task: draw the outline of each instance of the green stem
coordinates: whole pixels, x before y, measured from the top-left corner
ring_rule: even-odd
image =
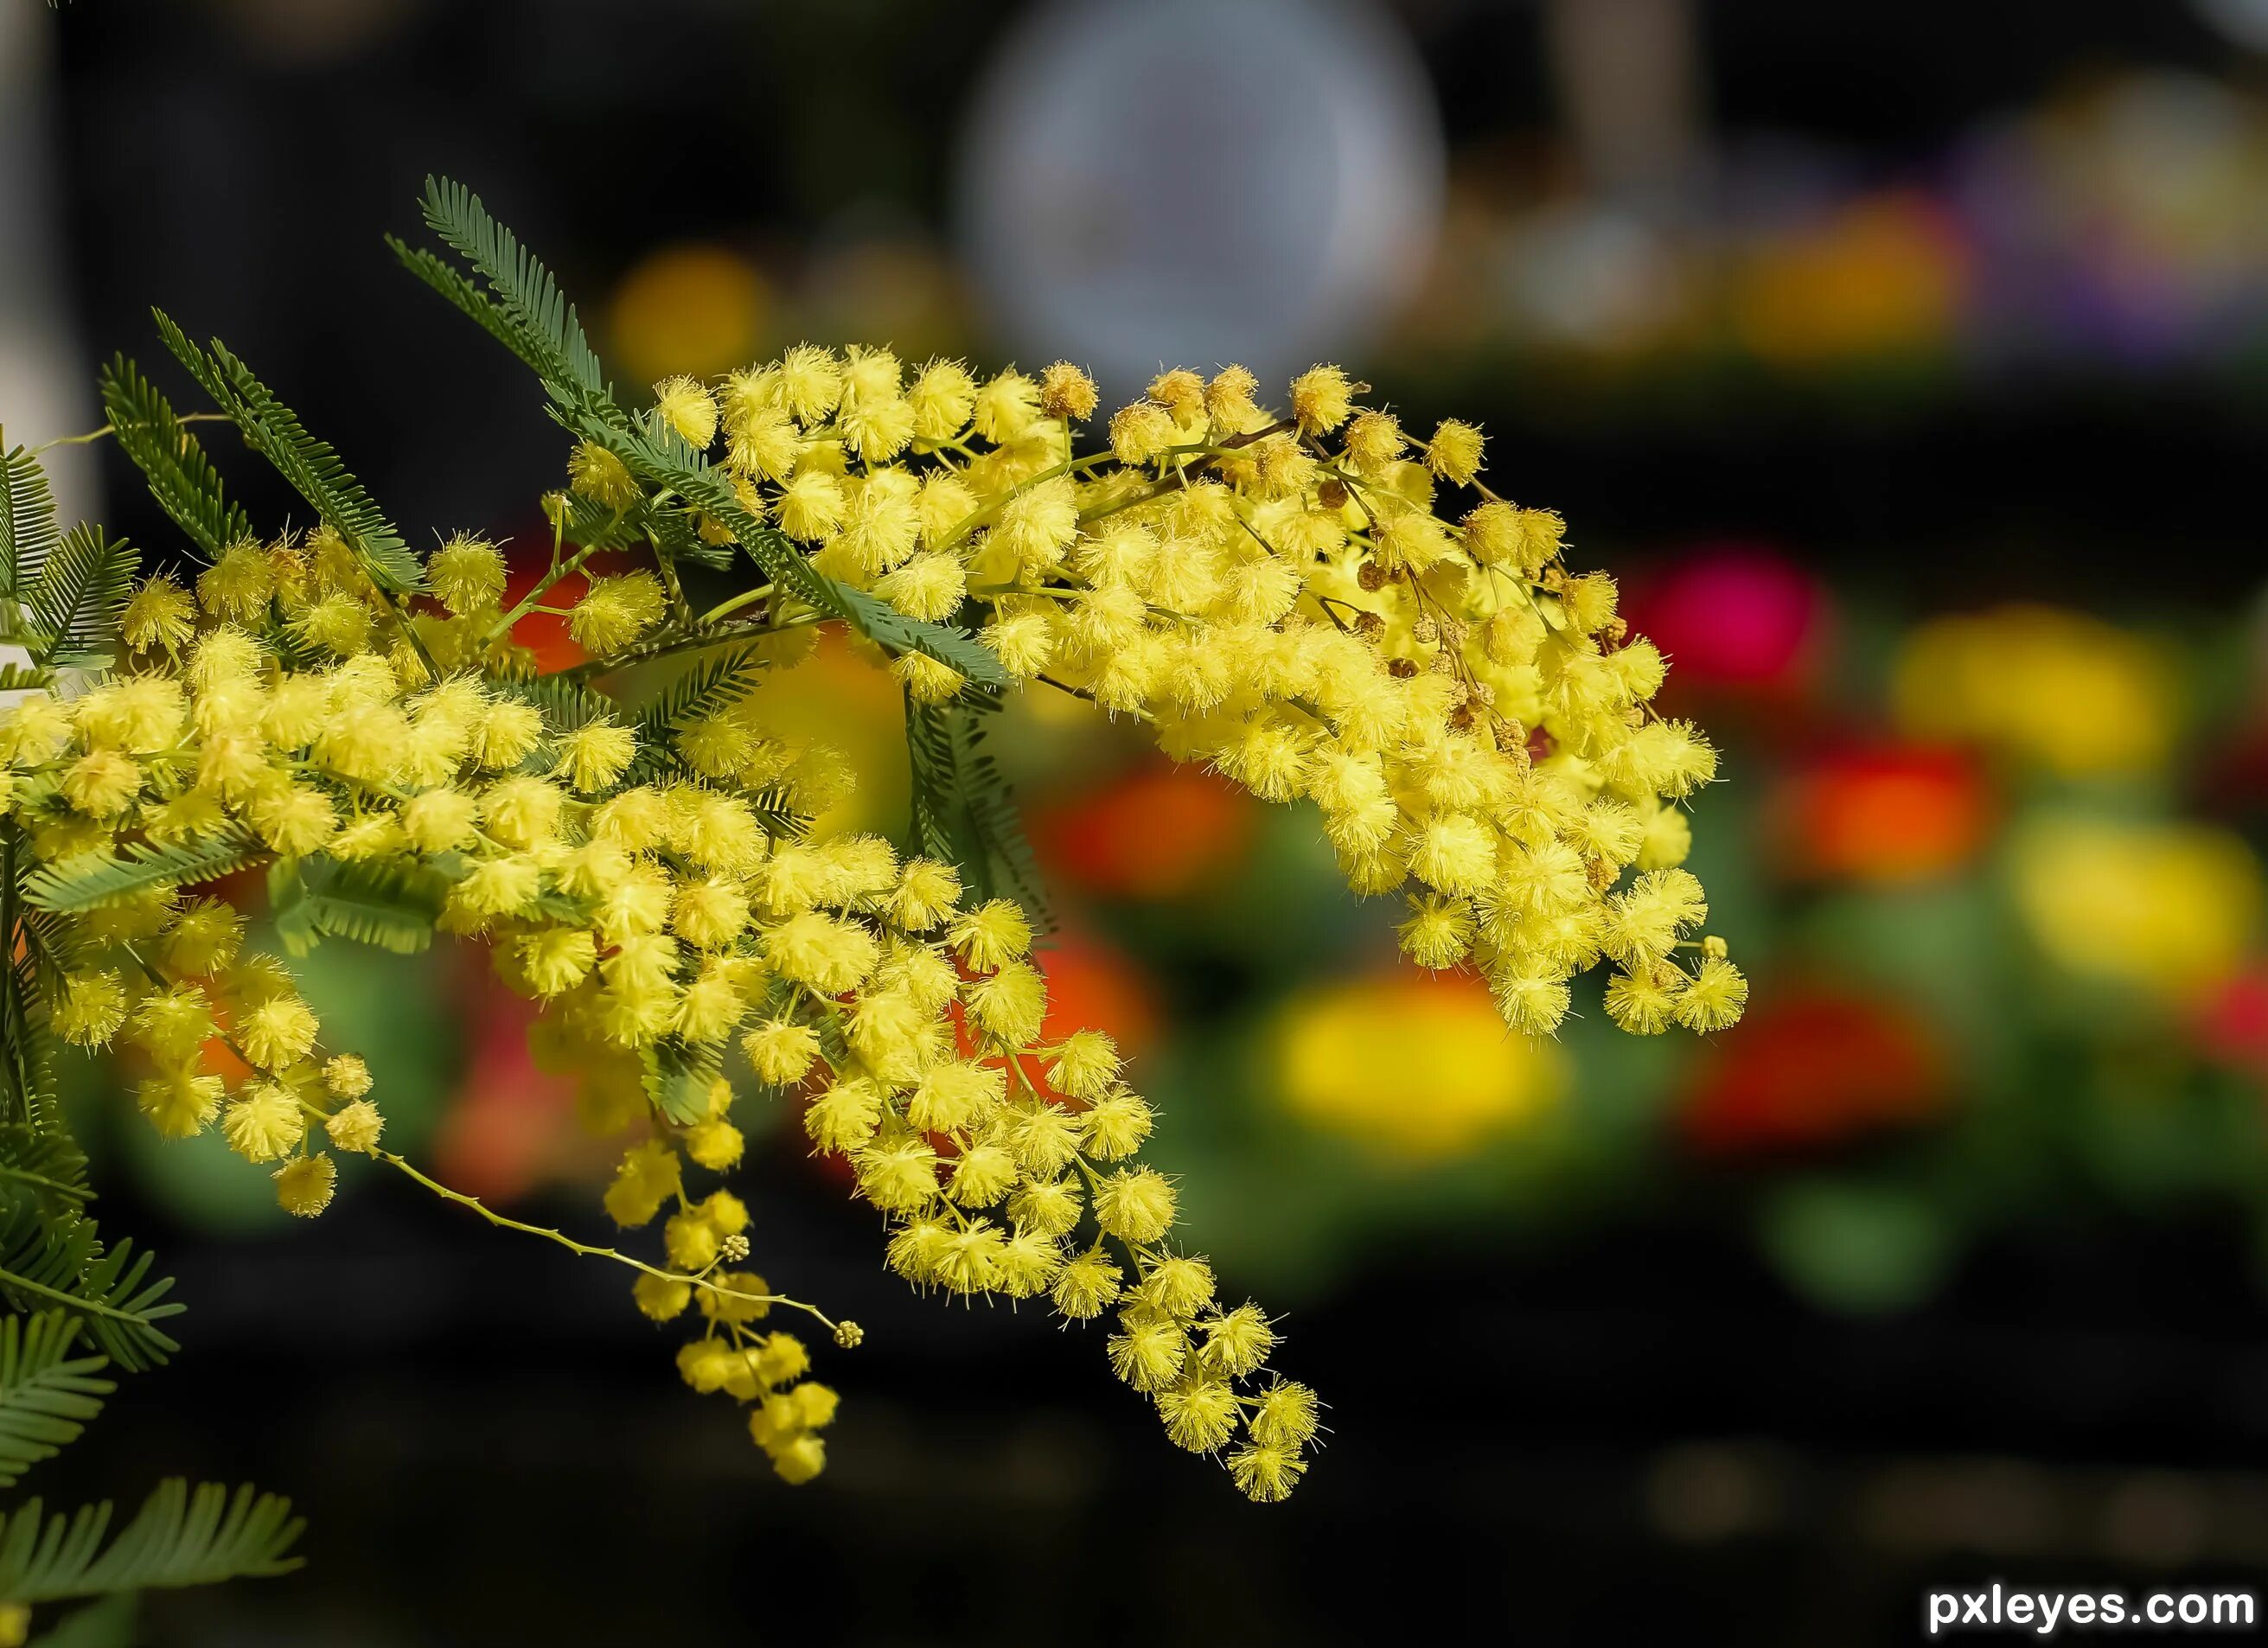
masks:
[[[560,582],[578,570],[599,546],[595,543],[581,547],[573,556],[554,566],[511,611],[502,615],[482,637],[479,649],[484,651],[502,636],[508,635],[519,621],[537,609],[545,595]],[[593,534],[602,542],[608,533]]]
[[[751,605],[772,593],[776,585],[768,583],[723,601],[700,616],[696,624],[703,628],[715,624],[732,613]]]
[[[107,423],[99,429],[84,434],[56,438],[28,449],[28,455],[35,457],[56,447],[91,444],[115,433],[115,425]],[[232,422],[231,415],[221,412],[192,412],[176,415],[175,421],[181,423],[199,422]]]
[[[575,681],[587,681],[664,658],[718,646],[751,642],[827,621],[823,615],[813,615],[771,626],[738,626],[725,633],[688,636],[617,658],[592,659],[560,673]]]
[[[372,1157],[393,1166],[416,1183],[446,1200],[468,1209],[495,1226],[548,1240],[578,1255],[605,1258],[645,1275],[684,1284],[692,1288],[742,1303],[784,1306],[809,1314],[833,1331],[839,1324],[815,1306],[784,1295],[755,1293],[727,1287],[701,1276],[681,1274],[640,1261],[615,1248],[580,1242],[555,1229],[526,1223],[497,1212],[476,1197],[447,1186],[420,1171],[398,1154],[375,1150]]]
[[[0,1166],[0,1179],[7,1179],[72,1201],[84,1203],[92,1196],[93,1192],[82,1187],[74,1187],[18,1168]]]

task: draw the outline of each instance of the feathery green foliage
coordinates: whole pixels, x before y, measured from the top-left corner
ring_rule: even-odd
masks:
[[[93,1596],[121,1591],[207,1585],[234,1578],[278,1575],[302,1564],[288,1553],[304,1528],[304,1520],[291,1516],[290,1500],[244,1487],[189,1483],[175,1477],[161,1482],[132,1520],[105,1547],[114,1509],[109,1501],[48,1516],[37,1497],[0,1519],[0,1599],[28,1603]]]
[[[123,1368],[134,1372],[164,1363],[180,1346],[157,1324],[182,1312],[183,1305],[164,1299],[173,1285],[171,1276],[151,1277],[155,1256],[145,1250],[137,1256],[129,1239],[106,1248],[92,1218],[82,1215],[56,1219],[41,1208],[38,1200],[0,1181],[0,1293],[18,1310],[60,1308],[78,1320],[94,1345]]]
[[[117,642],[117,622],[128,598],[138,557],[125,540],[110,540],[100,527],[83,524],[70,530],[47,558],[37,578],[22,593],[32,630],[26,645],[41,666],[100,668],[111,663]]]
[[[753,644],[727,644],[692,667],[679,672],[653,698],[639,708],[633,727],[640,748],[625,781],[641,783],[667,771],[690,776],[691,770],[676,750],[670,734],[692,722],[731,708],[755,689],[764,666],[761,652]]]
[[[50,1100],[49,1063],[51,1047],[45,1000],[37,974],[41,954],[36,923],[22,903],[18,877],[29,857],[16,826],[0,826],[0,940],[8,945],[8,953],[0,957],[0,1115],[11,1123],[29,1124],[48,1109]]]
[[[485,292],[458,277],[454,288],[437,287],[476,319],[482,319],[465,299],[489,310],[495,318],[482,322],[534,371],[555,396],[580,394],[591,397],[591,406],[627,428],[630,419],[614,402],[600,364],[580,326],[578,313],[543,263],[519,242],[513,232],[488,214],[476,194],[451,180],[428,175],[422,207],[427,225],[471,265],[485,284]],[[394,240],[396,252],[419,273],[408,247]]]
[[[135,1648],[140,1593],[133,1591],[114,1592],[71,1612],[55,1625],[33,1640],[26,1648]]]
[[[447,881],[431,870],[415,865],[347,863],[320,857],[304,860],[277,862],[269,877],[271,916],[289,954],[306,956],[321,938],[335,937],[407,956],[429,950],[447,893]]]
[[[479,288],[431,255],[388,239],[405,266],[508,347],[538,374],[564,428],[614,453],[642,485],[667,490],[726,529],[773,584],[816,611],[839,619],[892,651],[917,651],[955,669],[978,691],[1005,688],[1009,678],[988,650],[956,627],[908,619],[871,595],[825,576],[786,538],[747,512],[726,477],[674,434],[633,419],[615,400],[578,317],[548,269],[486,211],[476,195],[447,179],[429,178],[423,207],[428,225],[471,265],[483,284]]]
[[[21,598],[36,579],[61,539],[50,489],[43,468],[33,455],[19,446],[0,456],[0,596]]]
[[[1044,888],[1009,784],[983,746],[984,709],[964,704],[925,705],[909,695],[906,700],[906,739],[911,766],[912,849],[959,865],[970,889],[979,898],[1006,897],[1021,905],[1036,927],[1045,930],[1053,925]]]
[[[252,535],[252,521],[240,505],[225,497],[219,475],[165,397],[127,356],[119,353],[100,374],[99,386],[104,406],[120,448],[143,474],[153,497],[210,562],[230,544]]]
[[[669,1035],[645,1049],[642,1056],[643,1079],[647,1095],[666,1117],[678,1125],[691,1125],[709,1116],[711,1088],[722,1072],[724,1048],[719,1042],[694,1043]]]
[[[422,563],[331,447],[311,435],[297,417],[217,338],[201,350],[163,311],[152,312],[166,345],[242,433],[342,539],[373,582],[396,595],[421,588]]]
[[[641,484],[671,489],[727,529],[773,584],[821,614],[839,620],[893,652],[917,651],[949,666],[967,679],[976,694],[1005,688],[1010,679],[990,651],[958,627],[907,618],[872,594],[824,576],[784,534],[760,521],[744,507],[728,479],[672,433],[615,429],[596,419],[586,418],[568,427],[610,451]]]
[[[256,837],[239,827],[231,826],[170,846],[143,842],[40,867],[22,879],[24,901],[34,909],[64,912],[89,910],[154,887],[191,885],[229,874],[254,862],[267,851]]]
[[[617,707],[611,700],[593,692],[563,673],[546,675],[504,676],[494,682],[499,691],[534,706],[544,715],[548,728],[565,732],[613,714]]]
[[[45,1311],[0,1321],[0,1488],[13,1487],[32,1465],[55,1456],[62,1447],[76,1438],[116,1387],[114,1381],[97,1377],[108,1364],[101,1356],[72,1357],[80,1325],[63,1311]]]
[[[0,1122],[0,1196],[29,1196],[55,1217],[67,1217],[84,1206],[93,1196],[86,1181],[86,1162],[74,1138],[43,1109],[40,1121]]]
[[[63,1121],[55,1096],[47,1001],[80,946],[61,912],[86,910],[151,887],[204,879],[251,861],[259,844],[238,826],[168,848],[146,842],[35,868],[22,820],[0,821],[0,1489],[79,1437],[115,1387],[106,1368],[145,1369],[165,1362],[178,1347],[161,1324],[182,1310],[150,1254],[124,1240],[107,1246],[92,1216],[85,1158]],[[137,1590],[284,1571],[299,1528],[286,1503],[261,1494],[166,1482],[106,1548],[112,1508],[107,1504],[48,1517],[37,1498],[0,1518],[0,1600],[20,1629],[19,1605],[99,1597],[38,1639],[52,1648],[102,1648],[130,1640]],[[104,668],[113,662],[137,558],[131,547],[88,525],[59,533],[48,481],[35,456],[18,448],[0,458],[0,635],[24,644],[34,663],[0,666],[0,691],[52,687],[57,668]],[[163,397],[122,357],[102,376],[103,400],[122,446],[144,472],[158,502],[209,557],[250,528]],[[298,431],[253,401],[282,445],[327,484],[336,484]],[[17,794],[37,795],[52,779],[30,777]]]

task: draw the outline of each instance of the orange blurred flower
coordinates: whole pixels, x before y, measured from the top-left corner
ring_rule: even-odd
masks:
[[[774,300],[768,283],[750,261],[732,249],[711,245],[690,244],[659,248],[626,270],[614,294],[608,313],[613,354],[633,381],[652,382],[674,372],[709,377],[747,364],[759,353],[768,331]]]
[[[1035,951],[1032,958],[1048,982],[1049,1002],[1041,1033],[1042,1042],[1057,1042],[1080,1028],[1100,1029],[1114,1037],[1125,1053],[1137,1053],[1157,1041],[1161,1013],[1148,980],[1129,956],[1097,938],[1066,930]]]
[[[1992,828],[1992,799],[1974,760],[1959,749],[1891,743],[1832,752],[1785,779],[1773,802],[1777,825],[1782,838],[1781,861],[1796,875],[1902,883],[1943,874],[1968,862],[1984,842]]]
[[[1031,828],[1033,842],[1049,875],[1098,894],[1131,899],[1170,898],[1188,894],[1241,860],[1248,849],[1255,827],[1256,803],[1214,776],[1186,767],[1151,767],[1037,813]]]
[[[1969,283],[1968,255],[1959,225],[1942,207],[1919,191],[1891,191],[1852,202],[1816,224],[1757,246],[1736,271],[1731,306],[1742,341],[1760,358],[1782,367],[1820,367],[1872,358],[1930,354],[1950,344]]]

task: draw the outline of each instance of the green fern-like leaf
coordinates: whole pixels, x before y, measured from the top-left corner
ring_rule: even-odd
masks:
[[[485,210],[476,194],[448,179],[428,176],[422,209],[429,227],[469,263],[488,286],[486,295],[473,291],[468,282],[458,281],[459,291],[436,287],[508,345],[556,392],[590,397],[594,404],[612,404],[602,367],[582,330],[575,306],[568,303],[548,269]],[[484,320],[461,300],[468,295],[490,307],[496,320]],[[618,408],[614,416],[627,423]]]
[[[430,948],[447,892],[447,879],[423,865],[348,863],[317,857],[291,866],[298,887],[289,900],[275,899],[271,877],[271,905],[279,935],[291,955],[305,956],[322,937],[338,938],[404,955],[419,953]]]
[[[135,1648],[139,1606],[139,1593],[127,1591],[111,1593],[74,1611],[27,1644],[27,1648]]]
[[[0,958],[0,1101],[4,1101],[4,1117],[13,1125],[32,1125],[52,1106],[51,1050],[44,993],[40,987],[39,968],[46,951],[39,942],[38,916],[23,904],[18,878],[30,856],[17,825],[0,823],[0,944],[6,947]]]
[[[848,1038],[848,1026],[838,1006],[828,998],[814,997],[810,1000],[807,1019],[820,1043],[822,1057],[831,1065],[841,1068],[843,1063],[852,1058]]]
[[[1005,896],[1019,901],[1041,931],[1053,931],[1053,915],[1011,785],[983,747],[986,732],[982,717],[989,711],[978,705],[965,709],[956,725],[961,772],[972,823],[990,872],[978,884],[983,896]]]
[[[430,250],[411,246],[389,232],[383,239],[406,269],[542,375],[551,365],[549,351],[533,352],[524,346],[523,335],[509,318],[457,269]],[[429,192],[435,181],[428,178]]]
[[[771,786],[761,791],[743,798],[769,836],[776,842],[803,841],[807,837],[813,822],[813,815],[797,809],[788,791],[778,786]]]
[[[977,898],[1009,897],[1022,906],[1037,928],[1051,928],[1051,912],[1012,790],[983,747],[983,710],[959,704],[926,705],[907,697],[906,735],[912,779],[911,844],[917,851],[952,862],[961,870],[968,890]]]
[[[560,421],[571,432],[610,450],[646,489],[670,491],[696,511],[725,526],[770,579],[815,610],[844,622],[892,651],[919,651],[948,665],[968,680],[975,693],[1005,688],[1009,678],[990,651],[958,628],[908,619],[875,598],[824,576],[790,540],[748,514],[725,477],[674,434],[633,419],[615,402],[578,318],[547,268],[489,214],[472,191],[446,179],[429,178],[423,206],[428,225],[469,263],[486,288],[479,289],[436,259],[394,243],[406,267],[512,349],[541,379]],[[700,558],[700,548],[681,511],[657,512],[665,552]]]
[[[547,732],[557,734],[615,714],[619,706],[610,699],[593,692],[565,674],[555,673],[545,675],[528,674],[502,678],[495,683],[499,690],[536,707],[543,715]]]
[[[115,1382],[97,1377],[108,1364],[101,1356],[72,1357],[79,1332],[78,1323],[63,1311],[47,1311],[0,1321],[0,1488],[13,1487],[32,1465],[52,1457],[77,1437],[101,1409],[103,1399],[114,1391]]]
[[[24,591],[25,605],[36,633],[26,644],[38,662],[45,666],[106,667],[116,653],[118,622],[129,594],[138,556],[124,540],[111,541],[99,526],[82,525],[73,528],[47,558],[37,579]]]
[[[144,475],[151,494],[209,561],[217,558],[228,545],[252,535],[251,519],[240,505],[225,497],[220,478],[195,438],[179,420],[169,402],[128,357],[119,353],[99,375],[100,394],[119,447]]]
[[[612,398],[572,306],[567,305],[547,270],[460,186],[428,178],[427,221],[489,277],[495,299],[438,255],[387,235],[385,241],[406,268],[534,370],[556,403],[574,406],[613,425],[626,428],[630,420]],[[666,557],[726,570],[733,564],[730,547],[708,544],[683,510],[648,501],[619,517],[570,493],[567,538],[578,544],[591,544],[595,526],[607,542],[635,541],[651,532]]]
[[[717,1042],[694,1043],[672,1035],[646,1048],[642,1055],[644,1083],[648,1097],[663,1115],[677,1125],[689,1125],[705,1120],[710,1113],[710,1093],[722,1070],[724,1046]]]
[[[642,540],[650,519],[645,504],[618,513],[576,493],[561,494],[565,514],[563,535],[567,542],[597,551],[633,544]]]
[[[422,568],[416,556],[330,445],[310,435],[293,411],[278,401],[248,367],[216,338],[208,351],[199,349],[163,311],[153,311],[160,333],[171,350],[246,438],[340,535],[368,576],[383,589],[401,595],[421,588]]]
[[[61,912],[84,911],[156,887],[193,885],[232,873],[266,855],[267,848],[242,826],[232,825],[190,840],[163,846],[144,842],[131,843],[117,851],[89,855],[35,869],[24,878],[22,897],[33,909]]]
[[[17,1196],[0,1181],[0,1292],[18,1310],[59,1308],[80,1321],[94,1346],[123,1368],[136,1372],[164,1362],[180,1347],[158,1324],[181,1311],[182,1305],[165,1301],[173,1278],[151,1276],[154,1256],[146,1251],[136,1256],[130,1240],[106,1248],[92,1218],[83,1216],[55,1218],[32,1197]]]
[[[0,454],[0,596],[20,598],[34,581],[62,540],[50,489],[42,465],[21,446]]]
[[[385,239],[403,266],[512,352],[535,372],[556,405],[624,430],[632,421],[614,400],[572,305],[568,305],[548,270],[461,186],[429,177],[423,210],[429,224],[472,263],[490,285],[486,292],[440,257],[388,235]],[[727,570],[733,563],[730,547],[706,543],[685,510],[649,500],[619,516],[570,493],[567,538],[579,544],[592,544],[594,528],[607,543],[635,541],[651,533],[666,557]]]
[[[946,664],[967,679],[975,695],[1005,688],[1011,678],[990,651],[958,627],[909,619],[872,595],[822,575],[792,541],[747,511],[727,478],[672,432],[617,428],[600,417],[569,411],[565,420],[575,432],[612,452],[643,486],[670,490],[724,526],[769,579],[814,610],[842,620],[883,647],[895,652],[917,651]]]
[[[752,644],[727,644],[691,668],[680,672],[654,698],[639,707],[633,726],[639,750],[623,782],[636,784],[665,771],[691,772],[676,751],[671,734],[694,721],[732,707],[754,691],[765,665],[761,653]]]
[[[957,770],[957,754],[951,715],[941,706],[918,702],[909,695],[905,701],[905,734],[911,770],[910,822],[912,850],[960,866],[976,852]]]
[[[36,1497],[0,1521],[0,1600],[32,1604],[132,1590],[201,1585],[239,1578],[271,1576],[291,1571],[302,1562],[289,1554],[305,1523],[291,1515],[291,1501],[244,1486],[232,1491],[224,1485],[166,1479],[105,1549],[113,1509],[108,1502],[48,1516]]]
[[[71,1135],[43,1107],[37,1122],[11,1122],[0,1125],[0,1196],[11,1197],[28,1195],[51,1213],[66,1214],[82,1207],[93,1196],[86,1180],[86,1159]]]

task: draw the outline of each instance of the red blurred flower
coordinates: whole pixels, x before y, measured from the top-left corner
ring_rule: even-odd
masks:
[[[1781,844],[1779,861],[1798,875],[1846,878],[1874,882],[1909,881],[1944,873],[1967,862],[1984,842],[1991,829],[1994,805],[1984,775],[1970,754],[1950,747],[1890,743],[1850,747],[1825,754],[1783,780],[1772,802]]]
[[[1133,1054],[1156,1041],[1161,1015],[1148,980],[1130,957],[1098,939],[1069,931],[1059,932],[1047,947],[1035,951],[1034,959],[1049,982],[1049,999],[1041,1034],[1042,1041],[1057,1041],[1081,1028],[1099,1029],[1112,1035],[1125,1053]]]
[[[1160,1012],[1148,980],[1125,953],[1092,937],[1066,929],[1033,951],[1032,959],[1048,982],[1048,1004],[1038,1040],[1042,1043],[1057,1042],[1082,1027],[1101,1030],[1111,1035],[1130,1056],[1152,1043],[1158,1037]],[[963,1019],[958,1019],[961,1051],[972,1056],[976,1047]],[[1040,1071],[1027,1062],[1026,1073],[1037,1080]]]
[[[605,1147],[585,1148],[573,1115],[576,1082],[571,1075],[547,1073],[536,1065],[526,1037],[539,1009],[482,969],[467,967],[459,981],[461,1024],[471,1039],[470,1056],[458,1094],[445,1113],[433,1144],[436,1170],[443,1181],[479,1197],[506,1201],[527,1193],[575,1157],[600,1153]]]
[[[1770,548],[1729,544],[1700,547],[1648,577],[1629,580],[1623,606],[1633,630],[1653,640],[1672,664],[1668,681],[1675,689],[1734,689],[1768,697],[1801,692],[1810,687],[1823,653],[1831,613],[1824,586],[1791,560]]]
[[[1250,845],[1256,804],[1215,776],[1189,767],[1149,767],[1038,811],[1030,828],[1035,849],[1051,876],[1095,893],[1132,899],[1171,898],[1187,894],[1241,861]]]
[[[1948,1097],[1948,1060],[1932,1027],[1911,1011],[1890,1002],[1843,994],[1762,992],[1740,1028],[1714,1045],[1701,1067],[1678,1122],[1688,1143],[1705,1153],[1816,1149],[1873,1132],[1923,1122],[1942,1110]]]
[[[2199,1043],[2210,1056],[2229,1064],[2268,1072],[2268,959],[2259,959],[2212,991],[2202,1004],[2194,1028]]]

